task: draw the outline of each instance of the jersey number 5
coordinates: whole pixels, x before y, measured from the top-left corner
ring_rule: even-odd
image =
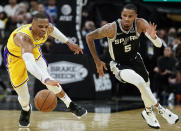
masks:
[[[131,44],[124,46],[125,53],[126,52],[132,51],[131,50]]]

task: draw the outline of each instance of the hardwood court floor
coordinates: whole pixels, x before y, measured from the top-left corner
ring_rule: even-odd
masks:
[[[140,115],[141,110],[143,109],[140,109],[136,110],[126,111],[114,113],[88,113],[84,118],[80,119],[78,119],[68,112],[56,112],[44,113],[37,111],[33,111],[32,113],[31,120],[31,124],[30,128],[18,128],[18,123],[19,115],[20,111],[6,110],[1,110],[0,113],[0,131],[181,131],[181,121],[180,121],[175,125],[170,125],[158,115],[157,116],[161,126],[161,129],[153,129],[147,126],[147,125]],[[181,106],[177,106],[172,110],[177,114],[178,114],[181,119]]]

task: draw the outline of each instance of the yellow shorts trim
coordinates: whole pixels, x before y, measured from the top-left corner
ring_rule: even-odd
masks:
[[[27,78],[24,82],[17,86],[15,86],[12,82],[11,80],[11,86],[12,84],[13,88],[18,88],[22,86],[26,83],[28,82],[29,78]]]

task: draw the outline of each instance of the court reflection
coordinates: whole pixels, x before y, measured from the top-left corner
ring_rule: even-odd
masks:
[[[18,131],[30,131],[30,128],[18,128]]]
[[[95,111],[100,112],[102,112],[101,109],[109,113],[87,113],[89,114],[81,119],[78,119],[72,116],[71,117],[71,113],[65,113],[64,116],[60,116],[58,115],[54,120],[49,118],[49,119],[38,121],[36,127],[40,129],[45,130],[59,131],[60,129],[62,130],[71,131],[69,130],[84,131],[94,129],[100,129],[107,128],[109,125],[109,123],[111,115],[110,110],[109,108],[101,107],[100,108],[96,108]],[[62,113],[61,115],[63,115]]]
[[[75,130],[84,131],[86,130],[85,123],[81,121],[71,120],[66,120],[66,118],[61,119],[63,118],[55,120],[50,120],[42,121],[39,123],[38,123],[37,127],[45,130],[59,131],[61,130],[59,129],[68,131],[71,130]]]
[[[158,131],[160,130],[150,128],[143,119],[140,114],[140,113],[143,109],[134,110],[119,112],[111,113],[110,114],[111,110],[108,106],[99,106],[94,109],[95,113],[88,113],[87,116],[83,117],[82,119],[78,119],[75,117],[69,112],[61,112],[57,111],[46,113],[45,113],[38,111],[33,111],[32,113],[31,120],[31,124],[29,128],[19,128],[18,125],[18,120],[20,113],[20,111],[0,110],[0,117],[1,115],[0,124],[0,131],[104,131],[138,131]],[[160,131],[181,131],[181,121],[180,121],[175,125],[169,125],[160,115],[156,115],[158,120],[159,120],[161,127]],[[181,106],[175,106],[172,111],[179,115],[180,118],[181,116]],[[155,114],[157,113],[156,111]]]

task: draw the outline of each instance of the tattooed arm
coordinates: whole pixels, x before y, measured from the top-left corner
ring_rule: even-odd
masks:
[[[116,29],[115,27],[115,23],[109,23],[105,25],[104,26],[93,31],[87,34],[86,39],[86,41],[87,43],[92,56],[93,56],[94,61],[96,65],[97,71],[100,74],[98,75],[103,77],[104,75],[104,73],[103,68],[107,70],[106,66],[104,62],[100,60],[97,54],[94,42],[94,40],[104,38],[104,37],[113,38],[115,34]]]

